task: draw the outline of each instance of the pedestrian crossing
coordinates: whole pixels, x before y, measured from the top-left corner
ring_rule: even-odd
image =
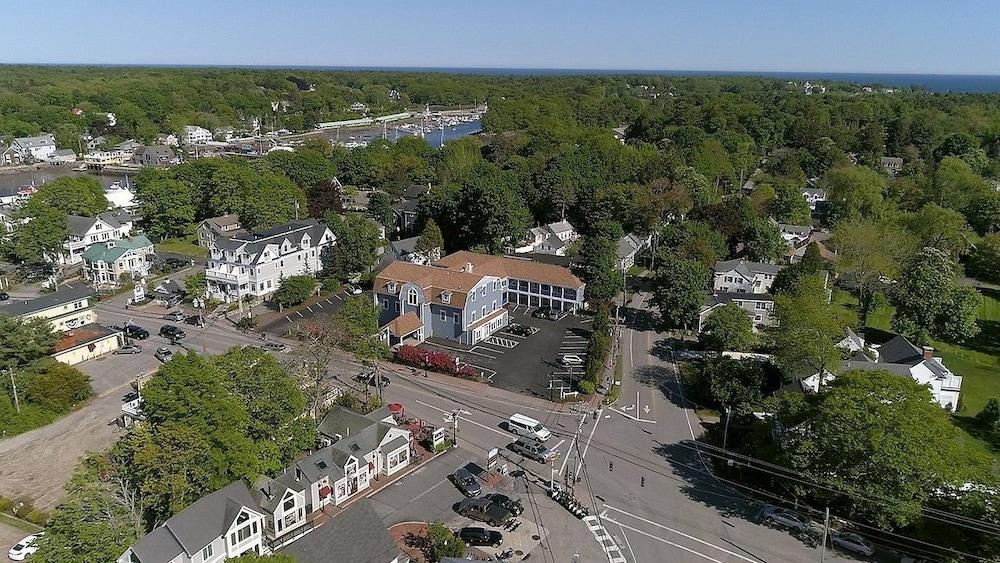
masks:
[[[518,345],[518,341],[513,339],[497,336],[493,335],[486,339],[487,342],[494,345],[509,349],[516,347]]]
[[[597,516],[591,515],[582,519],[596,539],[604,552],[608,557],[610,563],[628,563],[622,551],[613,538],[601,523]]]

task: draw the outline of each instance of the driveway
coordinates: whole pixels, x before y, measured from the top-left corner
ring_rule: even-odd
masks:
[[[287,309],[260,327],[259,332],[264,332],[272,336],[284,337],[290,334],[301,323],[310,321],[323,323],[328,322],[336,312],[350,296],[344,288],[330,295],[304,306],[299,306]],[[364,292],[367,296],[371,297],[371,292]]]

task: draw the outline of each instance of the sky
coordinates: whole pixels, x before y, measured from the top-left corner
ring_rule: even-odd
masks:
[[[654,70],[868,72],[956,74],[1000,74],[1000,42],[996,39],[1000,0],[908,0],[904,1],[864,0],[617,0],[452,0],[387,1],[281,0],[169,0],[161,2],[106,0],[3,0],[0,15],[0,63],[25,63],[415,67],[543,68]]]

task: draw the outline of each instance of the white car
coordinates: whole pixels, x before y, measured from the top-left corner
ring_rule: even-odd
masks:
[[[865,556],[872,556],[875,551],[874,546],[868,541],[856,533],[833,531],[831,534],[831,542],[832,546],[845,551]]]
[[[9,559],[16,561],[23,561],[29,556],[34,554],[38,549],[36,542],[37,539],[45,533],[40,531],[39,533],[30,535],[22,539],[9,550],[8,555]]]
[[[565,354],[560,357],[559,360],[560,363],[567,366],[581,366],[584,364],[584,360],[580,356],[573,354]]]
[[[346,288],[347,293],[351,295],[358,295],[362,293],[362,291],[360,287],[353,285],[348,285]]]

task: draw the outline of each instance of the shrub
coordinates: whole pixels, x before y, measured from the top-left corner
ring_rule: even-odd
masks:
[[[90,379],[76,368],[50,358],[43,358],[29,368],[29,381],[25,396],[25,400],[55,414],[62,414],[72,409],[75,405],[91,396],[92,392],[90,384]]]
[[[307,274],[287,277],[281,280],[278,290],[275,292],[274,297],[281,306],[291,306],[300,304],[307,300],[314,290],[316,283],[315,277]]]
[[[339,279],[333,277],[329,277],[322,280],[322,291],[328,293],[333,293],[339,291],[341,287],[341,283]]]
[[[13,506],[14,502],[10,497],[0,496],[0,512],[9,512]]]
[[[258,321],[256,317],[252,316],[242,317],[238,322],[237,320],[236,326],[238,329],[247,331],[257,327]]]
[[[577,385],[579,392],[588,395],[594,394],[595,390],[595,385],[591,381],[585,380],[580,380]]]
[[[48,522],[50,515],[46,511],[39,509],[33,509],[28,511],[24,517],[27,521],[40,526],[44,526]]]

